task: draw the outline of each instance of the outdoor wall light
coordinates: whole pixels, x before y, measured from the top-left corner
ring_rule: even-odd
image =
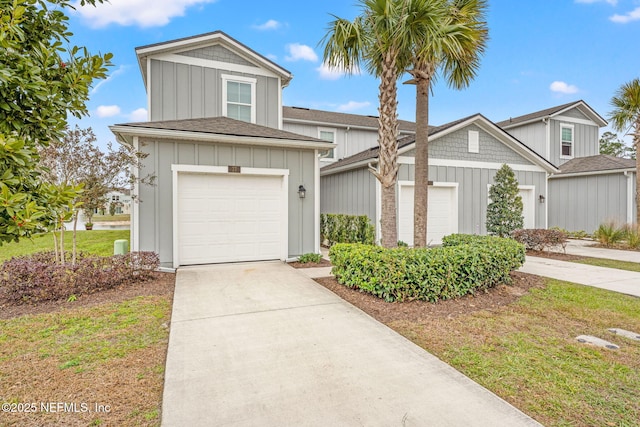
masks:
[[[545,203],[545,196],[541,194],[539,196],[539,201],[541,204]]]
[[[300,198],[302,199],[306,197],[306,190],[303,185],[299,185],[298,192]]]

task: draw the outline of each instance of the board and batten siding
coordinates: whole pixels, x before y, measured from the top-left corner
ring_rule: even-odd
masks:
[[[549,179],[549,227],[556,226],[571,231],[585,231],[592,234],[603,222],[613,221],[620,225],[626,223],[630,220],[635,222],[636,214],[635,197],[636,191],[635,174],[630,173],[627,177],[622,171],[618,173],[568,177],[560,177]]]
[[[320,203],[321,209],[321,213],[330,214],[365,215],[370,219],[371,223],[375,225],[376,217],[376,179],[370,171],[366,168],[360,168],[336,174],[321,176],[321,199]]]
[[[488,188],[493,182],[497,169],[445,166],[429,166],[429,180],[435,182],[443,182],[458,183],[458,227],[459,233],[472,234],[486,234],[486,213],[488,201]],[[538,202],[539,195],[546,196],[546,172],[514,171],[519,185],[535,186],[535,228],[546,228],[546,208],[544,204]],[[401,164],[399,171],[398,179],[402,181],[415,181],[415,166],[410,164]]]
[[[290,257],[316,251],[314,231],[314,200],[315,196],[314,179],[315,160],[313,150],[306,150],[232,145],[159,139],[155,140],[140,138],[140,151],[150,154],[143,160],[142,174],[156,173],[156,185],[141,185],[139,189],[139,229],[141,245],[139,249],[143,251],[154,251],[160,254],[160,263],[171,267],[173,260],[173,223],[172,194],[173,182],[171,166],[175,164],[192,165],[223,166],[235,165],[243,167],[285,169],[289,170],[288,252]],[[298,185],[304,185],[307,191],[306,198],[300,200],[298,193]]]
[[[506,130],[507,132],[537,153],[545,158],[548,158],[547,147],[547,125],[541,121],[540,121]]]
[[[592,156],[599,154],[599,128],[595,125],[588,125],[569,121],[552,119],[550,122],[550,147],[551,151],[549,159],[551,163],[559,166],[571,159],[569,158],[561,158],[561,125],[565,124],[573,126],[574,130],[573,137],[573,154],[571,158]]]
[[[199,66],[152,59],[150,67],[150,120],[154,121],[212,117],[222,116],[222,75],[233,75],[252,78],[256,78],[256,124],[279,129],[279,82],[277,78],[241,73],[220,69],[216,69]]]

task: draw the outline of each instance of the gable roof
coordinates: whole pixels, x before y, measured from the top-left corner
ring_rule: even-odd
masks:
[[[560,173],[555,175],[563,175],[590,172],[619,171],[624,170],[635,169],[636,165],[636,160],[617,157],[609,155],[600,154],[600,155],[577,158],[572,159],[560,166]]]
[[[561,115],[563,113],[574,108],[578,108],[579,110],[593,121],[600,126],[607,126],[607,121],[601,117],[598,113],[582,100],[578,100],[570,103],[564,104],[538,111],[528,114],[512,118],[495,123],[501,127],[507,129],[552,117]]]
[[[344,127],[349,127],[375,129],[377,130],[378,126],[378,116],[359,115],[347,113],[333,112],[312,109],[300,107],[293,107],[283,106],[283,120],[287,122],[310,122],[315,124],[333,127],[337,125],[344,125]],[[398,120],[399,129],[404,132],[415,132],[416,126],[414,122]]]
[[[218,30],[216,31],[188,37],[137,47],[135,49],[145,86],[147,86],[147,62],[150,56],[161,54],[181,52],[203,47],[215,45],[221,45],[227,48],[246,59],[250,62],[266,69],[281,77],[283,86],[287,85],[294,76],[289,71],[223,32]]]
[[[319,139],[277,129],[236,120],[226,117],[140,122],[111,125],[110,130],[123,141],[130,143],[134,136],[158,137],[216,142],[291,147],[291,146],[324,150],[334,148],[335,144]]]
[[[536,152],[518,140],[489,120],[481,114],[476,114],[436,127],[430,125],[429,134],[429,142],[434,140],[471,124],[479,125],[484,130],[490,132],[497,138],[501,138],[506,144],[533,163],[539,165],[549,172],[558,172],[558,169],[551,163]],[[323,167],[321,171],[325,173],[328,172],[356,168],[369,163],[377,159],[379,152],[379,147],[373,147]],[[398,148],[399,154],[411,150],[415,145],[415,135],[408,135],[398,140]]]

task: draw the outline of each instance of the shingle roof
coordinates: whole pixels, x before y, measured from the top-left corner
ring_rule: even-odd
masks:
[[[572,102],[545,109],[528,114],[512,118],[496,123],[499,126],[503,128],[508,128],[521,123],[524,123],[538,119],[541,119],[547,116],[551,116],[575,106],[584,106],[588,111],[592,119],[596,122],[600,122],[602,126],[606,125],[606,120],[604,119],[587,104],[582,100]]]
[[[272,138],[277,139],[314,142],[327,142],[319,139],[260,125],[253,124],[225,117],[215,117],[211,118],[204,118],[175,120],[140,122],[120,124],[115,125],[134,128],[157,129],[193,132],[208,134],[228,135],[246,137]]]
[[[575,158],[567,162],[560,166],[561,171],[558,175],[587,172],[628,169],[632,169],[636,167],[636,160],[631,159],[622,158],[604,154],[578,158]]]
[[[346,113],[332,112],[299,107],[289,107],[285,106],[283,109],[283,115],[284,119],[300,120],[319,123],[334,124],[340,124],[348,126],[353,126],[373,128],[378,128],[378,117],[374,116],[359,115]],[[416,126],[414,122],[399,120],[398,122],[400,131],[415,132]]]

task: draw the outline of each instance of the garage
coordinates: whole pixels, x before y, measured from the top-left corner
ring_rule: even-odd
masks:
[[[427,239],[429,245],[441,244],[444,236],[458,232],[458,199],[457,195],[458,183],[434,183],[429,186],[428,203]],[[414,182],[399,182],[399,206],[398,217],[399,229],[398,231],[399,239],[413,247],[414,220],[413,216],[414,208]]]
[[[174,174],[178,183],[174,183],[175,247],[176,265],[188,265],[231,262],[286,259],[287,247],[287,171],[269,170],[262,171],[246,168],[240,173],[209,173],[183,172]],[[210,168],[216,170],[220,169],[226,172],[228,168]]]

